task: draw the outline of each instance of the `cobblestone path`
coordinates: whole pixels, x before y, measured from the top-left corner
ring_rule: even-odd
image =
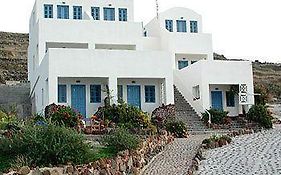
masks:
[[[205,153],[206,160],[202,161],[199,168],[198,175],[281,175],[281,130],[279,126],[278,128],[263,132],[250,135],[246,135],[235,138],[231,144],[221,148],[210,150]]]
[[[147,167],[142,174],[143,175],[186,175],[190,164],[197,151],[197,149],[200,145],[204,138],[205,138],[209,137],[205,135],[198,135],[194,136],[190,136],[189,138],[185,139],[175,139],[175,141],[164,149],[162,153],[158,154],[150,163]]]

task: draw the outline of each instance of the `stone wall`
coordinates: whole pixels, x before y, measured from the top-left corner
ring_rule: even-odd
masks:
[[[31,102],[29,97],[30,87],[29,83],[18,83],[20,84],[10,85],[0,85],[0,108],[5,110],[6,111],[16,110],[18,116],[23,117],[27,117],[31,115]]]

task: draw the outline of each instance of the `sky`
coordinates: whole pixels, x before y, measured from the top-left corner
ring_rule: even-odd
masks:
[[[281,0],[158,0],[160,12],[173,7],[183,7],[190,8],[203,16],[203,33],[211,33],[213,37],[213,44],[214,52],[224,55],[229,58],[240,58],[272,62],[281,62],[281,9]],[[0,31],[13,32],[19,32],[28,33],[28,20],[35,0],[0,0]],[[147,23],[154,17],[156,16],[156,10],[155,0],[135,0],[135,21]]]

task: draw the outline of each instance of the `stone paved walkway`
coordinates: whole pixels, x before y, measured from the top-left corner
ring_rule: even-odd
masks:
[[[191,161],[195,155],[199,146],[203,140],[203,139],[209,137],[205,135],[197,135],[195,136],[190,136],[189,138],[185,139],[175,139],[175,141],[171,144],[166,147],[163,152],[157,155],[150,163],[147,167],[142,174],[145,175],[186,175],[188,171],[189,166],[191,163]]]
[[[224,147],[211,150],[207,151],[205,156],[207,159],[201,162],[201,164],[197,173],[199,175],[281,175],[281,128],[277,126],[277,128],[267,131],[250,135],[246,135],[234,138],[233,143]]]

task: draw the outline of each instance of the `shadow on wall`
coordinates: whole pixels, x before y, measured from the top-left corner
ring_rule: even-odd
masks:
[[[0,109],[2,109],[8,112],[12,111],[16,111],[18,116],[21,117],[25,118],[26,117],[31,116],[31,102],[29,97],[30,87],[29,83],[18,83],[20,84],[12,85],[0,85]]]

